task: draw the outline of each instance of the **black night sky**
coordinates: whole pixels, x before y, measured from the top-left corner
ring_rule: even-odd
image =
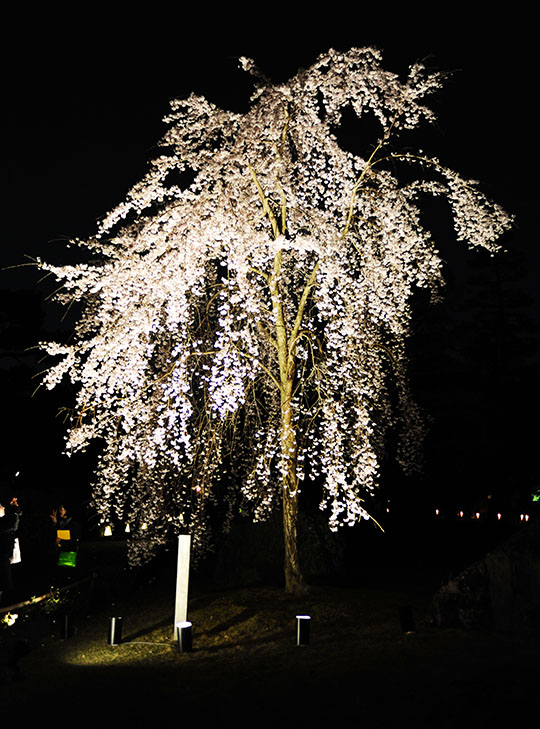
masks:
[[[42,717],[44,711],[125,722],[175,715],[184,721],[233,717],[237,726],[314,724],[368,720],[370,726],[514,726],[538,709],[538,522],[521,526],[518,514],[533,507],[531,493],[540,491],[537,451],[540,401],[540,255],[537,244],[537,77],[538,27],[533,4],[524,13],[520,4],[429,4],[338,3],[317,4],[208,4],[109,4],[103,12],[94,4],[4,7],[0,49],[3,195],[0,258],[0,394],[4,424],[0,465],[0,500],[11,489],[23,504],[21,565],[14,567],[15,591],[26,597],[50,589],[54,612],[0,631],[1,718]],[[172,611],[171,552],[165,552],[164,566],[126,573],[121,535],[102,539],[88,502],[95,452],[68,459],[62,453],[64,426],[58,412],[73,395],[67,386],[34,394],[41,365],[34,345],[43,338],[68,339],[72,319],[47,300],[55,286],[28,263],[36,256],[55,263],[74,262],[81,253],[64,245],[71,238],[86,238],[145,172],[163,134],[169,99],[196,92],[237,111],[246,108],[251,91],[250,77],[238,68],[239,56],[252,57],[266,77],[283,81],[332,47],[343,50],[371,45],[383,50],[385,67],[403,75],[416,60],[451,74],[444,89],[430,101],[439,121],[414,142],[462,175],[481,181],[481,190],[515,216],[515,226],[501,242],[508,252],[493,258],[454,242],[445,210],[434,206],[427,215],[443,259],[447,288],[444,302],[433,308],[418,296],[409,353],[413,392],[429,418],[424,474],[407,480],[390,461],[384,464],[380,498],[370,511],[385,525],[385,535],[372,524],[349,531],[345,560],[325,528],[305,541],[315,576],[311,593],[294,598],[256,581],[278,550],[271,531],[243,531],[244,520],[215,560],[216,593],[190,586],[189,620],[194,620],[195,653],[183,657],[171,641]],[[532,632],[513,632],[495,619],[496,631],[434,630],[426,608],[439,577],[450,578],[515,529],[527,538],[491,562],[493,574],[479,578],[478,567],[463,584],[464,603],[455,602],[454,585],[440,605],[451,617],[460,604],[500,615],[531,619]],[[89,598],[59,601],[50,585],[71,584],[40,544],[51,509],[61,502],[72,508],[92,537],[81,551],[78,571],[93,574]],[[314,615],[312,648],[294,646],[293,615]],[[124,645],[105,645],[105,621],[112,614],[125,616]],[[397,606],[416,610],[417,634],[397,625]],[[342,138],[354,146],[354,129],[347,128]],[[507,522],[496,520],[498,511],[513,515]],[[471,519],[458,519],[458,509],[466,509]],[[61,616],[66,634],[56,640]]]
[[[353,15],[332,10],[307,23],[277,16],[264,19],[233,17],[168,22],[167,16],[130,18],[129,25],[112,27],[103,20],[35,19],[32,28],[19,19],[4,31],[9,38],[3,49],[4,195],[0,278],[1,354],[0,371],[4,418],[10,430],[4,437],[2,480],[10,480],[19,469],[26,487],[61,488],[88,484],[88,462],[68,466],[60,456],[62,427],[56,413],[66,393],[30,395],[36,386],[37,358],[24,349],[61,326],[59,309],[42,301],[54,284],[41,282],[33,267],[13,268],[38,255],[55,263],[74,259],[63,242],[92,234],[96,220],[110,210],[144,173],[165,128],[160,119],[168,112],[168,99],[196,91],[225,106],[242,110],[250,96],[250,78],[238,68],[238,56],[251,56],[267,76],[282,81],[327,49],[374,45],[384,50],[385,66],[402,74],[417,59],[436,69],[455,72],[432,104],[440,116],[438,127],[426,131],[423,147],[463,174],[482,181],[482,190],[516,216],[516,227],[503,241],[509,252],[498,262],[460,250],[441,234],[448,283],[447,300],[433,312],[421,304],[411,349],[413,382],[418,399],[434,419],[426,447],[427,467],[424,479],[416,486],[418,498],[478,500],[493,490],[500,500],[518,501],[540,485],[535,464],[536,432],[532,426],[538,406],[538,279],[540,259],[533,220],[534,171],[537,167],[534,113],[536,59],[531,17],[491,16],[473,25],[457,13],[423,18]]]

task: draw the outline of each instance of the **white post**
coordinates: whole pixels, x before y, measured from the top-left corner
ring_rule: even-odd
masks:
[[[190,535],[179,535],[178,540],[178,551],[177,570],[176,591],[175,614],[173,630],[176,632],[176,627],[177,623],[187,621],[188,592],[190,557],[190,547],[191,539]]]

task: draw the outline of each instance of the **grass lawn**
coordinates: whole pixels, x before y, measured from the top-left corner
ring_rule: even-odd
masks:
[[[31,650],[19,660],[21,677],[0,684],[1,719],[54,719],[71,724],[145,722],[183,723],[186,719],[218,721],[226,726],[297,726],[299,722],[341,726],[344,722],[367,727],[510,727],[525,718],[531,708],[537,707],[540,672],[540,635],[536,632],[514,634],[431,627],[428,606],[438,578],[429,570],[382,567],[349,584],[315,584],[304,598],[288,596],[279,587],[266,586],[216,591],[194,582],[190,591],[189,618],[193,623],[193,653],[180,654],[173,638],[174,581],[168,572],[123,592],[112,583],[102,589],[100,603],[72,618],[76,633],[64,640],[44,630],[38,635],[21,621],[19,636]],[[295,614],[312,615],[310,646],[297,647]],[[108,620],[111,615],[122,617],[123,641],[113,648],[107,644]],[[402,634],[398,608],[403,605],[411,606],[417,631],[408,635]]]

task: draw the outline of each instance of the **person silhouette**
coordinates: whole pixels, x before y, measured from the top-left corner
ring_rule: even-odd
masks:
[[[3,499],[0,502],[0,603],[5,595],[5,593],[13,588],[11,565],[14,553],[15,542],[21,514],[22,513],[16,496],[8,499]],[[3,503],[7,501],[7,506]]]

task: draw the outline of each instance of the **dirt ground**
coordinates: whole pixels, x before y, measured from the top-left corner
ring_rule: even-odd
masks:
[[[123,590],[113,582],[101,586],[98,597],[75,612],[70,623],[74,634],[61,639],[60,614],[19,623],[18,632],[8,627],[0,636],[6,650],[19,650],[16,672],[5,670],[0,689],[0,702],[2,719],[69,717],[71,722],[179,721],[197,719],[241,726],[296,726],[299,722],[365,725],[370,727],[510,727],[525,719],[538,706],[540,670],[540,635],[536,632],[516,633],[433,628],[429,620],[429,603],[439,577],[431,570],[395,568],[380,567],[347,584],[317,584],[302,598],[291,597],[276,585],[216,591],[194,581],[190,589],[189,618],[193,624],[193,652],[180,654],[173,636],[174,581],[168,571]],[[296,645],[296,614],[311,615],[310,645],[300,647]],[[108,626],[111,615],[122,617],[122,644],[108,646]],[[399,612],[403,605],[411,608],[416,632],[404,635]]]

